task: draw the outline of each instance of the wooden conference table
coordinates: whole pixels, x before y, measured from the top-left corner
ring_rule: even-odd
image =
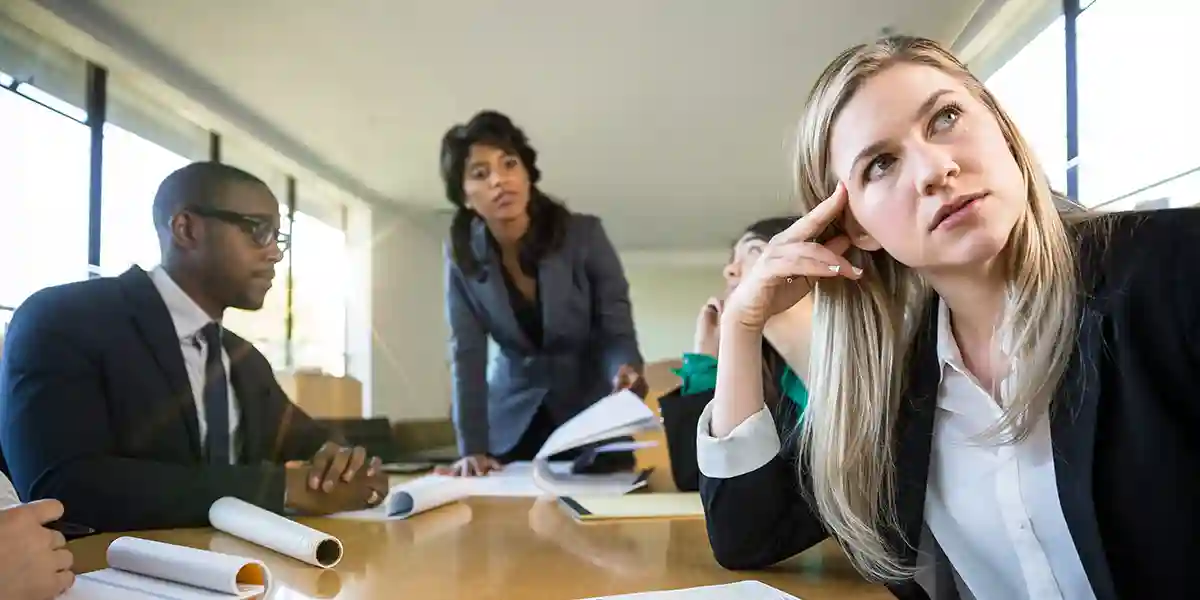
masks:
[[[426,600],[471,599],[568,600],[652,590],[681,588],[757,579],[805,600],[838,599],[872,600],[893,598],[883,587],[866,583],[855,573],[840,549],[829,541],[767,572],[730,572],[715,564],[702,519],[630,521],[580,524],[567,515],[553,499],[505,498],[473,498],[401,521],[378,523],[313,518],[300,521],[339,538],[345,546],[344,560],[332,570],[322,570],[211,529],[165,530],[131,533],[139,537],[264,560],[278,585],[269,597],[278,600],[327,599],[364,600],[410,598]],[[105,550],[116,535],[103,534],[70,542],[79,573],[106,567]],[[639,451],[639,463],[660,465],[649,481],[650,491],[673,491],[664,447]]]

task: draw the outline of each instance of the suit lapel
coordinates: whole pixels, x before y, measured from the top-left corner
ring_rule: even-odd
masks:
[[[1097,292],[1101,283],[1101,250],[1086,242],[1081,249],[1081,285],[1078,340],[1051,407],[1050,422],[1056,480],[1063,513],[1082,563],[1098,600],[1117,597],[1097,523],[1092,491],[1093,462],[1100,387],[1100,367],[1105,359],[1104,327],[1108,301]]]
[[[528,352],[535,351],[533,345],[517,322],[504,279],[503,266],[497,252],[493,250],[486,227],[482,219],[476,219],[473,225],[472,236],[472,248],[480,266],[480,271],[469,281],[480,301],[481,306],[490,313],[496,329],[517,342]]]
[[[201,459],[198,419],[194,396],[187,373],[178,337],[168,309],[157,289],[147,273],[135,265],[118,278],[131,307],[131,317],[137,329],[149,348],[151,354],[167,379],[171,395],[170,399],[178,408],[188,433],[191,451],[197,460]]]
[[[937,355],[937,300],[932,298],[909,357],[908,388],[903,394],[897,417],[895,440],[896,448],[895,497],[897,516],[902,532],[891,532],[888,541],[899,554],[904,565],[915,566],[924,520],[924,509],[937,399],[937,392],[941,378],[940,364]]]
[[[538,269],[538,282],[543,334],[543,347],[550,347],[553,342],[553,337],[556,333],[568,330],[561,321],[570,317],[570,306],[567,301],[572,283],[572,269],[563,251],[550,254],[540,261]]]

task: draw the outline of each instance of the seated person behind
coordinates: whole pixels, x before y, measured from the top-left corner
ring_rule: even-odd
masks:
[[[118,277],[96,279],[46,289],[29,298],[12,318],[0,374],[0,440],[18,490],[28,499],[55,497],[65,503],[67,520],[103,531],[204,526],[211,503],[229,495],[276,512],[287,510],[313,514],[360,509],[382,502],[388,484],[376,458],[368,464],[362,448],[347,449],[329,441],[328,433],[285,397],[265,357],[248,342],[220,326],[225,308],[260,309],[287,241],[279,235],[279,204],[264,182],[236,168],[214,163],[193,163],[166,177],[154,199],[153,214],[162,252],[162,264],[149,273],[135,266]]]
[[[62,534],[44,526],[62,516],[63,506],[59,501],[48,499],[22,505],[7,477],[0,473],[0,538],[3,542],[0,546],[0,598],[7,600],[47,600],[58,597],[74,584],[74,575],[71,570],[73,557]]]
[[[751,269],[769,240],[796,221],[791,217],[778,217],[761,220],[748,227],[732,248],[730,259],[723,271],[726,288],[721,298],[711,298],[703,307],[697,320],[692,353],[683,354],[682,368],[674,372],[682,379],[681,386],[660,399],[668,441],[671,466],[676,485],[682,491],[696,491],[699,485],[696,448],[696,426],[702,410],[712,399],[715,386],[719,337],[719,320],[723,299],[736,288],[743,274]],[[764,394],[784,437],[798,423],[807,401],[807,389],[797,371],[807,368],[811,325],[811,298],[772,318],[765,329],[763,345]]]

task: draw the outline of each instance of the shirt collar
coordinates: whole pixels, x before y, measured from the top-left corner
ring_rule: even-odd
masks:
[[[201,329],[214,321],[169,275],[161,265],[149,272],[151,279],[166,305],[172,319],[178,337],[181,341],[193,339]]]
[[[936,326],[937,330],[937,355],[940,366],[939,384],[945,380],[947,369],[954,369],[963,374],[968,372],[961,355],[961,351],[953,334],[950,318],[950,311],[945,301],[939,297]],[[953,412],[965,412],[967,408],[960,403],[959,399],[949,398],[944,394],[939,393],[938,407]],[[1015,365],[1010,361],[1000,385],[1002,395],[1006,394],[1007,387],[1015,371]],[[1006,330],[1001,333],[1001,348],[1004,353],[1011,356],[1012,337],[1010,332]],[[1013,299],[1010,293],[1007,300],[1010,309]]]

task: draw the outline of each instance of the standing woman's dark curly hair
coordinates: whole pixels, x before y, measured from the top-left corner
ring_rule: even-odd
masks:
[[[471,246],[472,224],[480,215],[468,204],[464,187],[468,161],[473,147],[477,145],[488,146],[518,157],[528,175],[529,185],[527,211],[530,225],[520,241],[521,265],[536,265],[541,258],[559,248],[564,238],[570,213],[567,208],[544,193],[537,187],[541,174],[536,162],[538,153],[529,143],[525,134],[504,114],[489,109],[478,113],[466,123],[453,126],[444,135],[441,147],[441,172],[448,200],[457,208],[450,230],[452,256],[455,263],[464,274],[472,276],[480,267]]]

